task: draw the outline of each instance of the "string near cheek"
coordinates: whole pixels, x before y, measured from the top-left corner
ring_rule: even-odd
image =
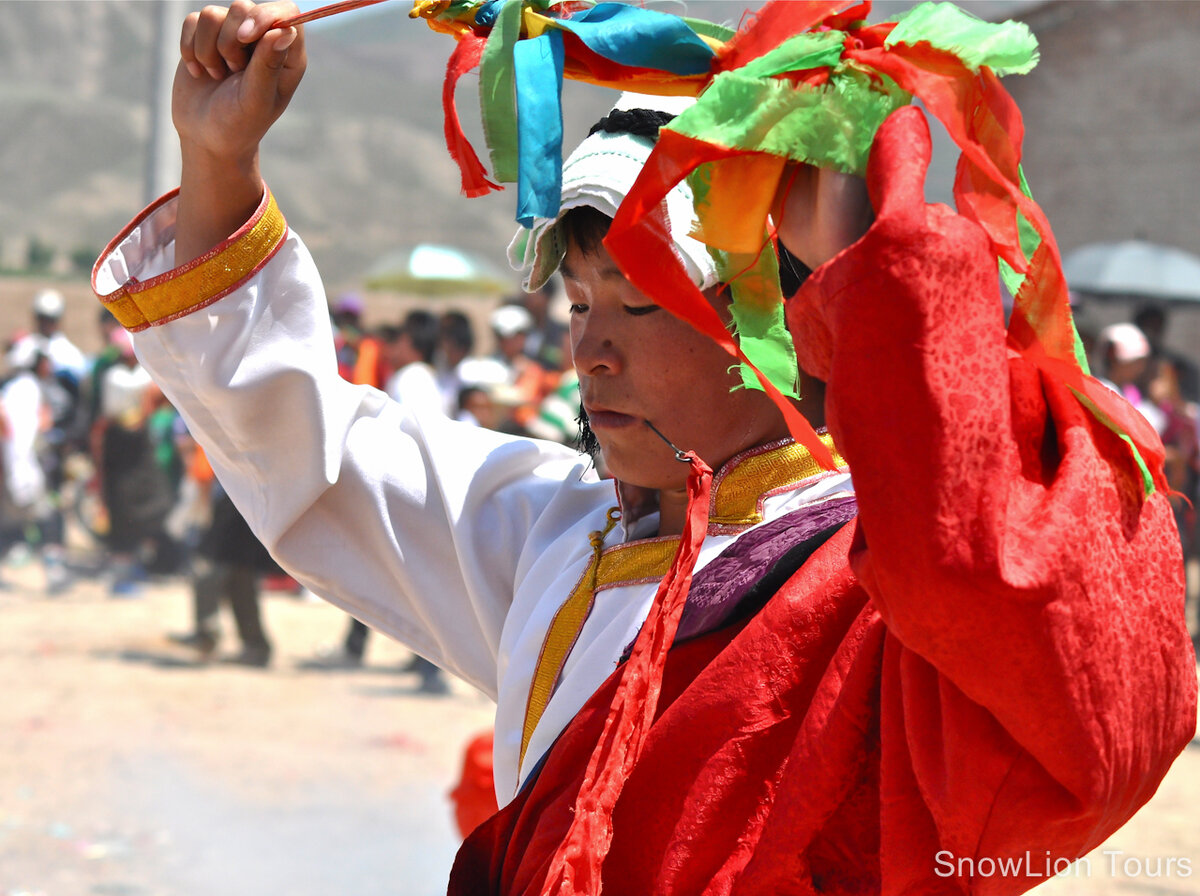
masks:
[[[668,446],[674,454],[676,460],[685,463],[692,463],[693,454],[684,451],[677,447],[648,420],[643,420],[646,426]]]

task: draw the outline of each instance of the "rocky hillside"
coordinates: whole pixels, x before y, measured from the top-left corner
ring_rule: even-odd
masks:
[[[472,250],[503,266],[503,250],[512,232],[512,190],[475,200],[464,200],[442,139],[441,83],[452,40],[407,17],[409,3],[399,0],[309,26],[309,71],[293,105],[268,137],[263,169],[287,216],[313,250],[331,288],[355,284],[374,260],[403,246],[424,240]],[[144,203],[152,97],[157,4],[141,0],[0,0],[0,171],[0,268],[22,267],[31,240],[67,255],[97,251]],[[567,142],[576,142],[613,99],[610,92],[568,84]],[[469,76],[460,83],[459,108],[465,127],[472,128],[478,118],[475,80]],[[747,3],[707,3],[699,14],[712,18],[736,18]],[[178,4],[180,21],[190,4]]]

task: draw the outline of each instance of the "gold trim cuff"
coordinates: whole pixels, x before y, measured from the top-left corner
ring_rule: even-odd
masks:
[[[143,282],[132,277],[117,290],[107,295],[97,295],[126,330],[135,332],[180,318],[209,305],[237,289],[266,264],[282,245],[287,233],[287,224],[270,191],[265,186],[262,201],[250,219],[229,238],[187,264]],[[136,227],[177,196],[177,190],[166,195],[150,206],[109,244],[97,267],[125,241]],[[97,278],[93,271],[93,290]]]

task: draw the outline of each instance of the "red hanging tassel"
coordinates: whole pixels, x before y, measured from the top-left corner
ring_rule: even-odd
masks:
[[[504,189],[487,178],[485,169],[463,131],[457,114],[454,97],[457,83],[461,75],[479,65],[486,39],[472,32],[467,32],[461,38],[448,60],[442,95],[445,139],[449,153],[460,169],[463,195],[472,198],[485,195],[493,190]]]
[[[687,483],[688,511],[673,565],[660,584],[648,614],[626,662],[600,738],[592,754],[575,805],[573,822],[552,860],[543,892],[564,896],[587,894],[597,896],[602,890],[601,868],[613,840],[612,815],[624,783],[640,756],[649,729],[655,718],[667,653],[671,647],[691,583],[693,570],[708,527],[712,469],[692,451],[684,454],[691,467]]]

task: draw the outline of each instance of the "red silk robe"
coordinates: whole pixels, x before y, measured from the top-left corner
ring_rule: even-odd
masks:
[[[1070,390],[1006,347],[995,265],[982,230],[950,210],[916,201],[928,161],[928,131],[909,114],[882,128],[868,176],[878,217],[866,236],[815,273],[788,306],[802,366],[827,382],[829,426],[854,475],[859,516],[832,536],[755,615],[672,649],[657,721],[615,808],[613,845],[603,865],[604,891],[616,894],[1007,894],[1041,883],[1056,860],[1081,856],[1104,840],[1148,800],[1195,728],[1196,667],[1183,616],[1183,567],[1169,503],[1161,492],[1147,497],[1125,444],[1084,409]],[[523,793],[465,842],[451,879],[451,893],[541,894],[546,869],[570,821],[575,795],[612,697],[615,675],[593,697],[560,738]],[[1010,872],[959,877],[960,859],[1007,861]]]

